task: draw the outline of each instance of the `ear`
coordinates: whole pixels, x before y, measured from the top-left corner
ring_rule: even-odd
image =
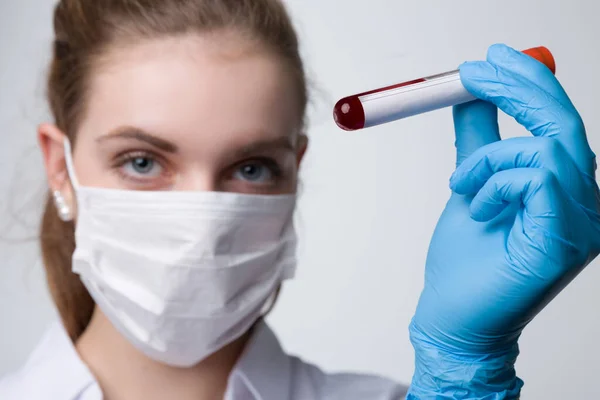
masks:
[[[297,155],[297,168],[299,168],[303,159],[305,154],[308,147],[309,140],[307,135],[303,134],[300,134],[298,138]]]
[[[66,140],[66,135],[53,124],[41,124],[38,129],[38,143],[42,153],[49,186],[52,192],[57,191],[61,192],[66,203],[72,211],[74,209],[74,192],[69,179],[66,166],[64,148],[64,140]]]

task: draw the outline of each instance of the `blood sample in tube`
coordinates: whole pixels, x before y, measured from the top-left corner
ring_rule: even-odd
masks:
[[[404,118],[471,101],[476,99],[464,87],[460,79],[459,70],[448,72],[409,81],[346,97],[337,102],[334,108],[334,120],[340,128],[350,131],[366,128],[390,122]],[[554,74],[556,69],[555,62],[552,54],[546,47],[536,47],[522,52],[544,63]]]

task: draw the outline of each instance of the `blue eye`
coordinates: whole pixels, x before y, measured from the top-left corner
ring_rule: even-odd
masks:
[[[122,167],[127,175],[129,175],[146,178],[151,177],[159,176],[162,172],[162,167],[153,158],[146,156],[133,156],[124,163]]]
[[[130,161],[133,169],[137,172],[141,174],[147,174],[150,170],[151,172],[153,165],[154,167],[154,161],[146,158],[136,158]]]
[[[263,163],[259,162],[250,162],[240,166],[235,172],[233,178],[245,181],[252,183],[266,183],[270,181],[274,180],[276,173],[271,169]]]

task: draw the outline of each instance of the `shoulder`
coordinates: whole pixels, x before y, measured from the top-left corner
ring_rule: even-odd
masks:
[[[291,393],[295,394],[293,399],[316,398],[326,400],[357,400],[361,399],[380,400],[400,400],[405,398],[407,390],[406,386],[387,378],[374,375],[351,373],[336,373],[332,374],[326,373],[319,368],[296,357],[290,357],[293,371],[292,388]]]
[[[329,374],[312,364],[308,363],[297,357],[289,355],[282,348],[274,333],[265,322],[261,322],[257,326],[254,334],[233,373],[229,389],[231,399],[242,398],[286,399],[295,400],[400,400],[405,398],[407,387],[388,379],[372,375],[352,374]],[[248,393],[254,394],[249,398]]]
[[[92,376],[78,356],[69,338],[60,323],[54,323],[45,333],[25,364],[15,372],[0,378],[0,399],[5,400],[78,400],[82,392],[94,382]]]

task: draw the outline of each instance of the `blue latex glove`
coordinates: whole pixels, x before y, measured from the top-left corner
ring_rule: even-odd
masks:
[[[532,58],[503,45],[495,45],[489,49],[487,61],[465,63],[460,68],[462,82],[473,95],[482,100],[454,107],[458,167],[450,182],[453,193],[435,231],[427,259],[424,288],[410,328],[411,339],[416,355],[416,368],[408,399],[517,399],[523,382],[516,377],[514,366],[518,353],[518,339],[523,329],[600,251],[600,195],[595,179],[595,156],[588,145],[582,120],[558,81],[546,67]],[[513,117],[535,136],[500,140],[497,121],[497,108]]]

